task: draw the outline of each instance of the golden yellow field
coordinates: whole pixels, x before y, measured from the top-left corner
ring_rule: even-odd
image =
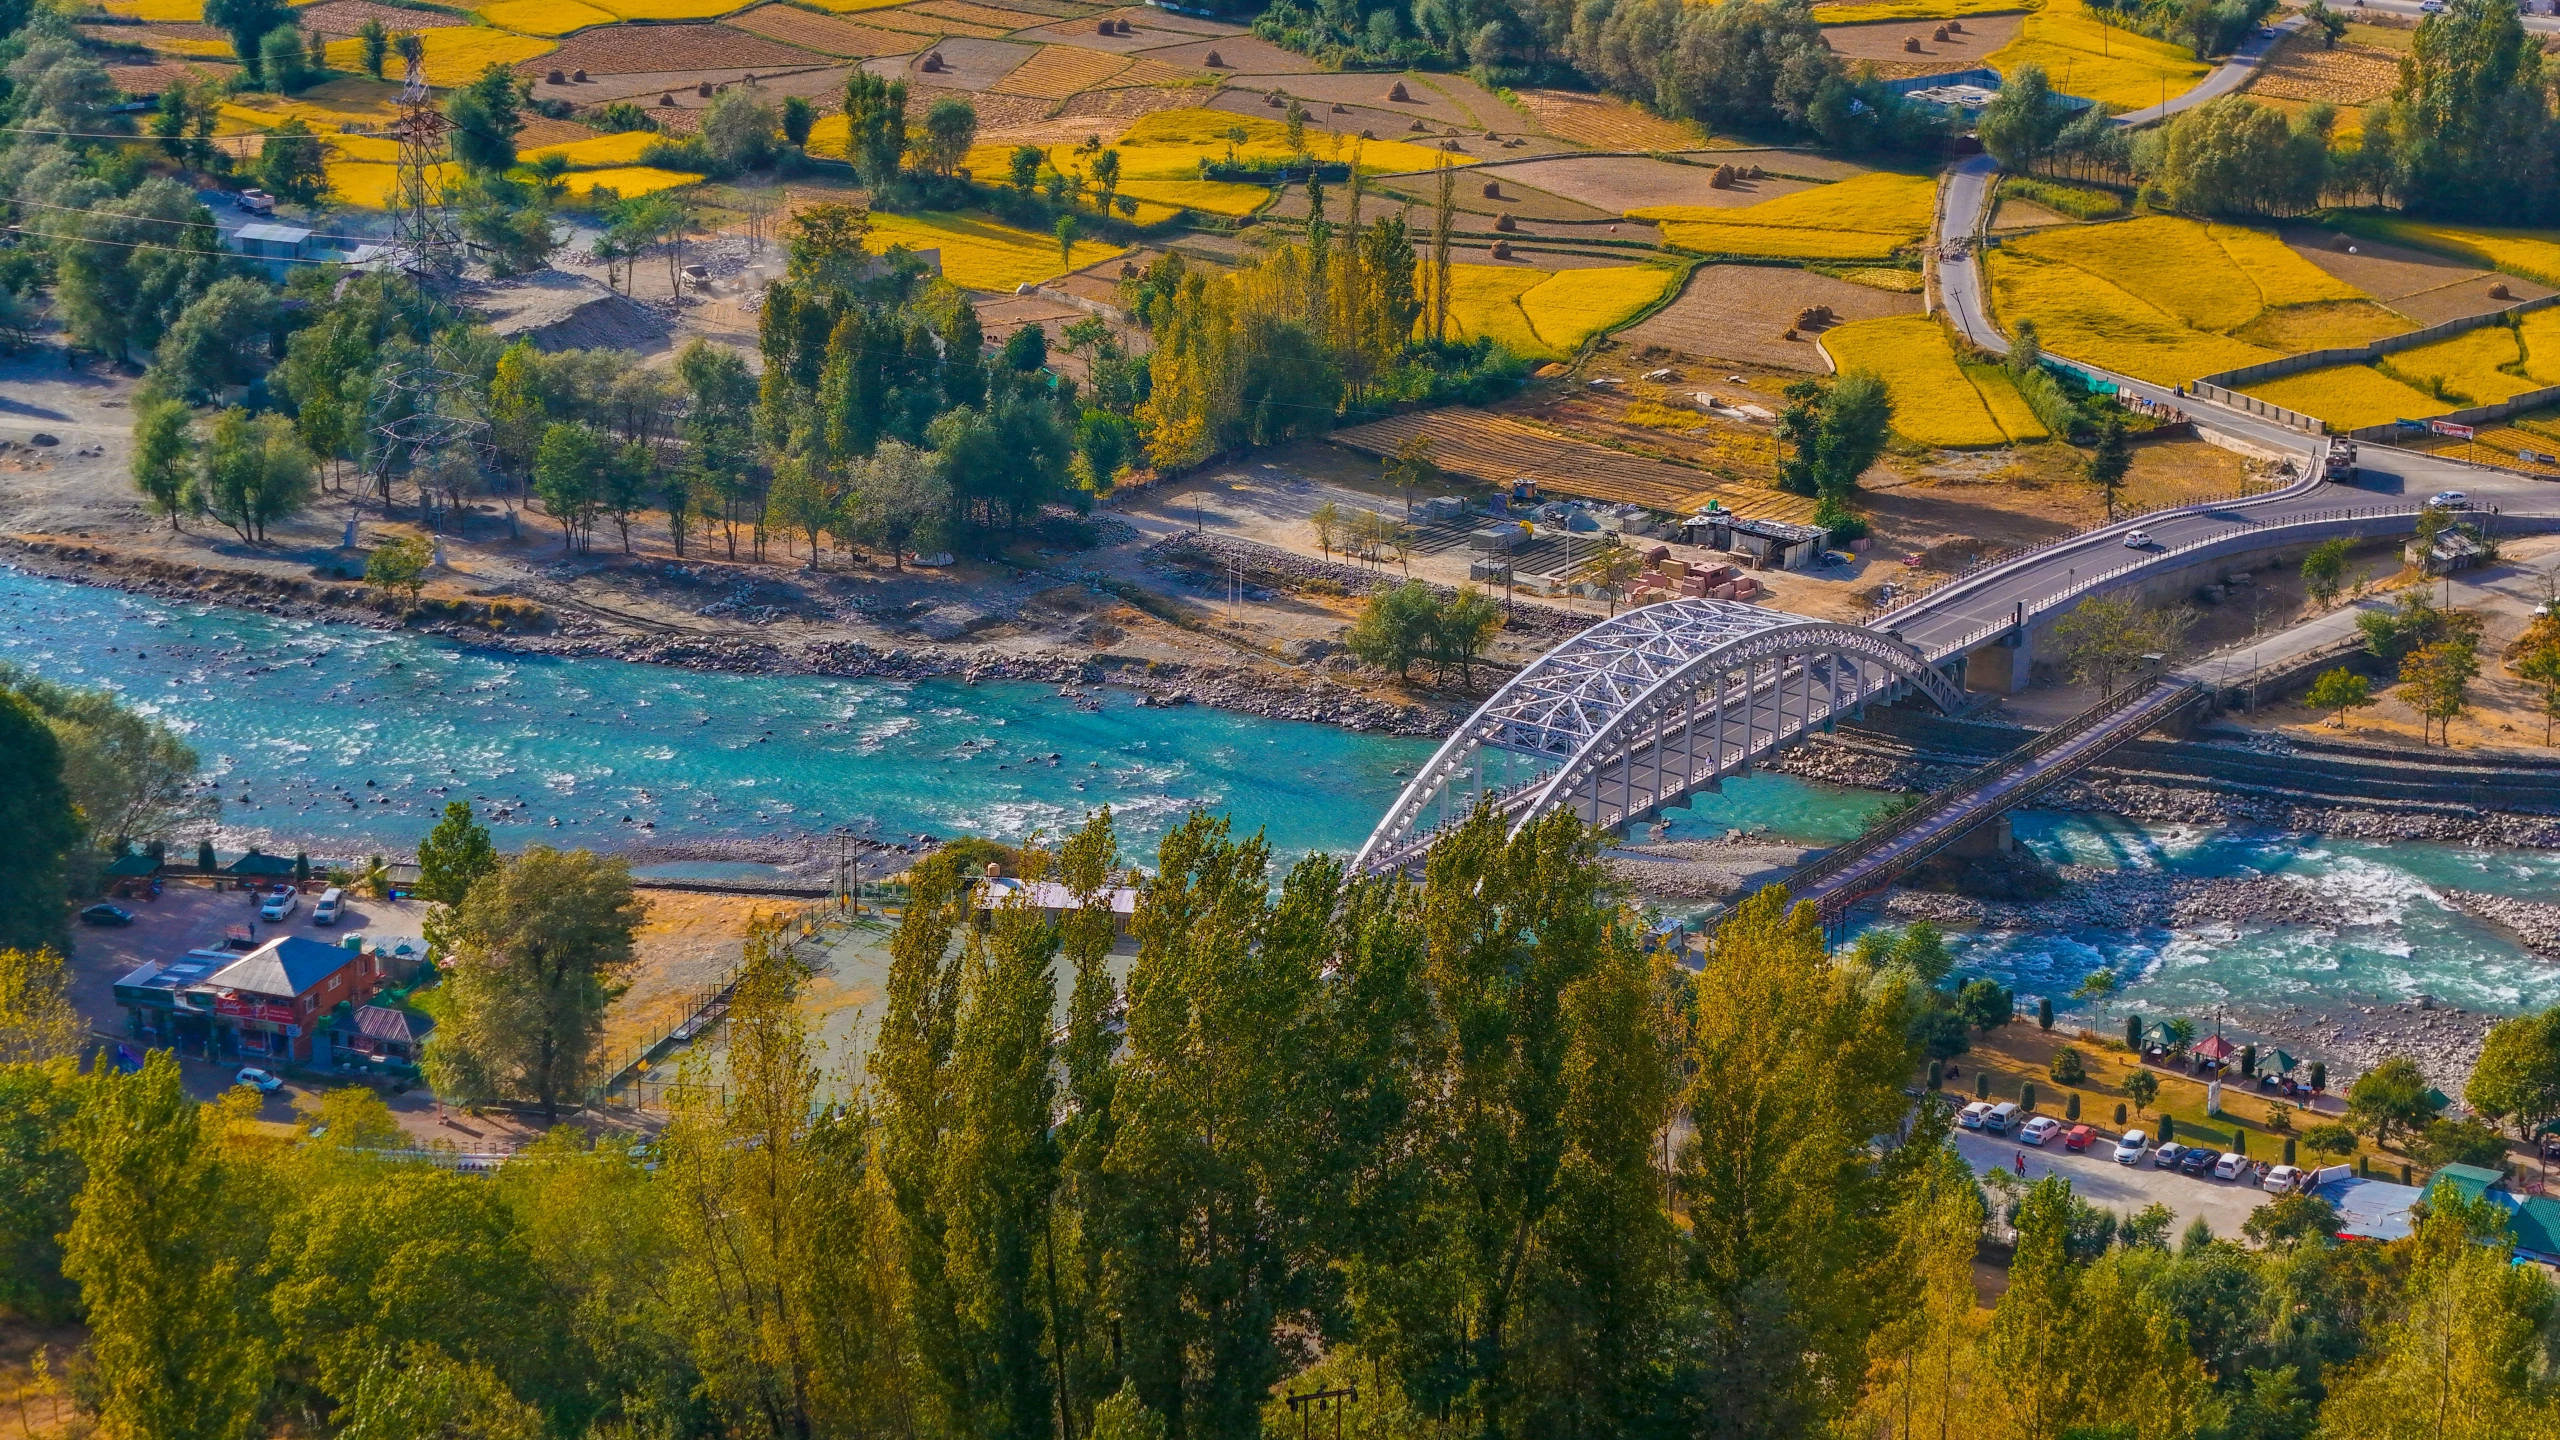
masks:
[[[1274,192],[1264,187],[1236,182],[1158,179],[1122,182],[1119,192],[1168,207],[1185,208],[1209,214],[1240,216],[1252,214],[1270,199]]]
[[[591,139],[539,147],[520,153],[520,160],[530,162],[555,154],[565,158],[574,171],[636,164],[650,146],[666,138],[652,131],[630,131],[595,136]]]
[[[2286,353],[2358,347],[2415,328],[2413,321],[2371,300],[2309,303],[2270,310],[2234,333],[2237,338]]]
[[[1906,315],[1854,322],[1825,331],[1820,342],[1842,371],[1867,370],[1883,379],[1894,404],[1894,430],[1918,444],[1949,447],[1997,446],[2017,440],[2046,438],[2046,433],[1998,367],[1975,367],[1988,372],[1982,387],[1959,365],[1943,324],[1930,316]],[[2002,392],[1997,412],[1986,396],[1984,385]]]
[[[2193,87],[2214,67],[2194,59],[2189,49],[2102,24],[2088,14],[2080,0],[2049,0],[2042,9],[2026,17],[2018,36],[1986,58],[1986,63],[2006,76],[2029,64],[2042,65],[2054,90],[2130,110],[2154,106]]]
[[[426,78],[429,84],[441,88],[460,86],[479,76],[490,64],[512,65],[539,57],[557,48],[556,42],[485,27],[441,27],[415,32],[424,46]],[[353,71],[361,68],[361,39],[350,38],[329,43],[326,52],[332,68]]]
[[[1074,245],[1071,263],[1062,263],[1056,239],[979,216],[947,212],[906,215],[873,211],[869,247],[877,253],[899,244],[915,250],[940,249],[943,275],[958,285],[977,290],[1010,291],[1022,283],[1044,282],[1068,271],[1100,263],[1122,252],[1122,246],[1082,239]]]
[[[1995,364],[1967,363],[1960,367],[2005,435],[2014,443],[2050,439],[2050,431],[2035,414],[2006,368]]]
[[[393,164],[399,159],[399,142],[387,136],[362,136],[338,134],[329,134],[322,137],[331,155],[349,162]]]
[[[716,18],[745,8],[756,0],[604,0],[600,7],[623,19],[642,20],[695,20]]]
[[[2560,384],[2560,309],[2547,308],[2525,315],[2520,322],[2519,339],[2524,352],[2524,369],[2540,385]]]
[[[2348,212],[2335,217],[2334,224],[2359,236],[2441,253],[2544,283],[2560,285],[2560,232],[2494,227],[2458,226],[2367,212]]]
[[[1919,19],[1942,19],[2036,9],[2041,0],[1882,0],[1869,4],[1843,3],[1816,4],[1812,11],[1815,22],[1822,25]]]
[[[204,19],[204,0],[106,0],[103,7],[109,14],[152,22],[171,23],[202,23]]]
[[[2547,383],[2500,368],[2507,366],[2522,368],[2523,352],[2516,331],[2494,324],[2384,356],[2378,364],[2433,393],[2439,383],[2451,399],[2446,408],[2497,403]]]
[[[325,166],[331,190],[342,202],[367,208],[386,209],[394,203],[398,175],[397,166],[391,163],[351,162],[332,159]],[[438,166],[430,175],[430,184],[440,187],[460,177],[459,166]]]
[[[1692,206],[1650,207],[1629,212],[1631,218],[1660,222],[1667,243],[1698,253],[1836,260],[1881,260],[1925,237],[1933,218],[1935,182],[1925,177],[1876,172],[1733,209]]]
[[[2047,231],[2011,241],[1989,255],[1988,272],[2002,325],[2033,319],[2044,343],[2054,351],[2158,383],[2174,384],[2288,353],[2238,338],[2233,332],[2267,333],[2263,318],[2288,306],[2330,307],[2371,298],[2302,259],[2268,232],[2164,216]]]
[[[1465,339],[1487,334],[1518,355],[1535,358],[1569,359],[1589,338],[1624,325],[1657,301],[1681,278],[1679,269],[1656,265],[1605,267],[1543,272],[1514,267],[1453,264],[1450,315]]]
[[[2386,423],[2399,418],[2424,418],[2453,408],[2425,393],[2405,385],[2365,365],[2343,365],[2305,371],[2252,385],[2247,393],[2266,402],[2318,418],[2342,430]]]
[[[1289,159],[1285,125],[1278,121],[1203,108],[1158,111],[1138,118],[1116,141],[1124,179],[1196,180],[1201,159],[1281,162]],[[1394,140],[1343,141],[1331,132],[1309,131],[1308,145],[1319,159],[1351,163],[1355,156],[1362,171],[1373,174],[1427,170],[1443,159],[1456,166],[1476,163],[1468,156]],[[1231,128],[1244,132],[1241,143],[1227,138]]]
[[[582,198],[598,188],[609,189],[621,197],[628,198],[698,183],[704,179],[702,175],[645,166],[623,166],[571,172],[561,177],[562,186],[573,196]]]
[[[522,34],[547,37],[563,36],[586,27],[615,23],[618,16],[579,0],[495,0],[476,12],[486,25]]]
[[[1518,303],[1522,294],[1545,278],[1544,273],[1522,268],[1457,264],[1451,267],[1450,313],[1452,324],[1462,339],[1471,340],[1488,336],[1516,354],[1540,357],[1549,353]]]
[[[807,0],[810,4],[820,9],[840,14],[854,13],[885,9],[908,2],[908,0]]]

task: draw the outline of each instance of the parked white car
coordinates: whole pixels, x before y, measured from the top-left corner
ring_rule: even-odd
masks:
[[[1957,1116],[1957,1122],[1960,1127],[1977,1131],[1983,1129],[1992,1107],[1988,1102],[1976,1101],[1966,1106]]]
[[[264,898],[260,907],[260,919],[267,921],[281,921],[291,916],[298,908],[299,893],[289,887],[282,887]]]
[[[2300,1185],[2304,1172],[2292,1165],[2278,1165],[2270,1169],[2260,1186],[2269,1193],[2280,1194],[2290,1193]]]
[[[2214,1178],[2225,1180],[2235,1179],[2250,1165],[2247,1157],[2236,1152],[2225,1152],[2220,1157],[2213,1169]]]
[[[2163,1142],[2158,1146],[2154,1156],[2154,1163],[2157,1168],[2172,1170],[2176,1169],[2186,1148],[2174,1142]]]
[[[2060,1129],[2059,1122],[2048,1116],[2039,1115],[2027,1121],[2018,1136],[2026,1145],[2041,1146]]]
[[[2138,1163],[2147,1146],[2147,1137],[2144,1131],[2135,1129],[2125,1132],[2113,1151],[2113,1158],[2118,1164],[2133,1165]]]

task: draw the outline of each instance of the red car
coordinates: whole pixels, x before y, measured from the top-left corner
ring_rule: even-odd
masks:
[[[2071,1151],[2086,1151],[2093,1138],[2093,1132],[2090,1127],[2085,1125],[2073,1125],[2064,1135],[2065,1149]]]

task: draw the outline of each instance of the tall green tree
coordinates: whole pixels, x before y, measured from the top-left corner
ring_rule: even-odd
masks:
[[[216,418],[202,456],[196,486],[207,511],[250,544],[265,544],[269,527],[298,513],[310,500],[313,488],[313,459],[288,419],[272,413],[253,416],[236,406],[222,411]]]
[[[199,755],[170,725],[129,705],[107,688],[87,689],[45,680],[0,661],[0,690],[14,691],[41,715],[57,741],[62,781],[81,820],[90,848],[101,856],[120,852],[130,840],[169,840],[176,829],[211,820],[218,812],[218,799],[198,789]]]
[[[478,823],[469,801],[449,801],[440,820],[419,848],[417,860],[421,874],[417,894],[428,901],[451,906],[462,905],[474,885],[502,867],[487,827]]]
[[[444,109],[452,124],[450,139],[455,159],[474,175],[501,175],[517,163],[516,138],[522,128],[523,84],[507,66],[493,62],[468,84],[450,93]]]
[[[168,398],[142,397],[134,403],[133,479],[150,509],[167,517],[173,532],[183,529],[180,516],[186,511],[191,477],[189,426],[192,417],[184,403]]]
[[[843,110],[848,122],[848,153],[866,183],[876,188],[895,182],[908,141],[905,111],[908,90],[904,81],[889,81],[858,66],[848,78]]]
[[[632,891],[627,861],[534,845],[473,885],[451,920],[454,961],[437,1001],[439,1020],[424,1061],[438,1092],[463,1103],[496,1098],[530,1099],[555,1121],[563,1106],[581,1103],[594,1076],[595,1048],[606,1008],[617,993],[646,909]]]
[[[69,951],[66,867],[73,848],[80,843],[83,828],[64,778],[60,744],[40,713],[21,695],[0,688],[0,833],[10,836],[11,863],[0,867],[0,949]]]
[[[289,12],[284,0],[208,0],[204,10],[204,22],[224,31],[231,37],[234,51],[252,80],[260,79],[261,41],[287,20]]]
[[[262,1433],[260,1408],[275,1378],[277,1342],[258,1276],[273,1210],[221,1114],[187,1096],[174,1054],[153,1049],[137,1074],[125,1075],[103,1066],[83,1082],[74,1143],[85,1177],[64,1242],[63,1272],[79,1285],[95,1378],[92,1402],[103,1430],[185,1440],[248,1440]]]

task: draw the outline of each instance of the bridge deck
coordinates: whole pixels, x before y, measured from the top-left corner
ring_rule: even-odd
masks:
[[[2128,690],[1984,766],[1961,782],[1935,794],[1881,828],[1826,855],[1796,874],[1790,885],[1796,899],[1812,901],[1827,921],[1971,831],[2169,718],[2204,693],[2193,681],[2169,676],[2149,687]]]

